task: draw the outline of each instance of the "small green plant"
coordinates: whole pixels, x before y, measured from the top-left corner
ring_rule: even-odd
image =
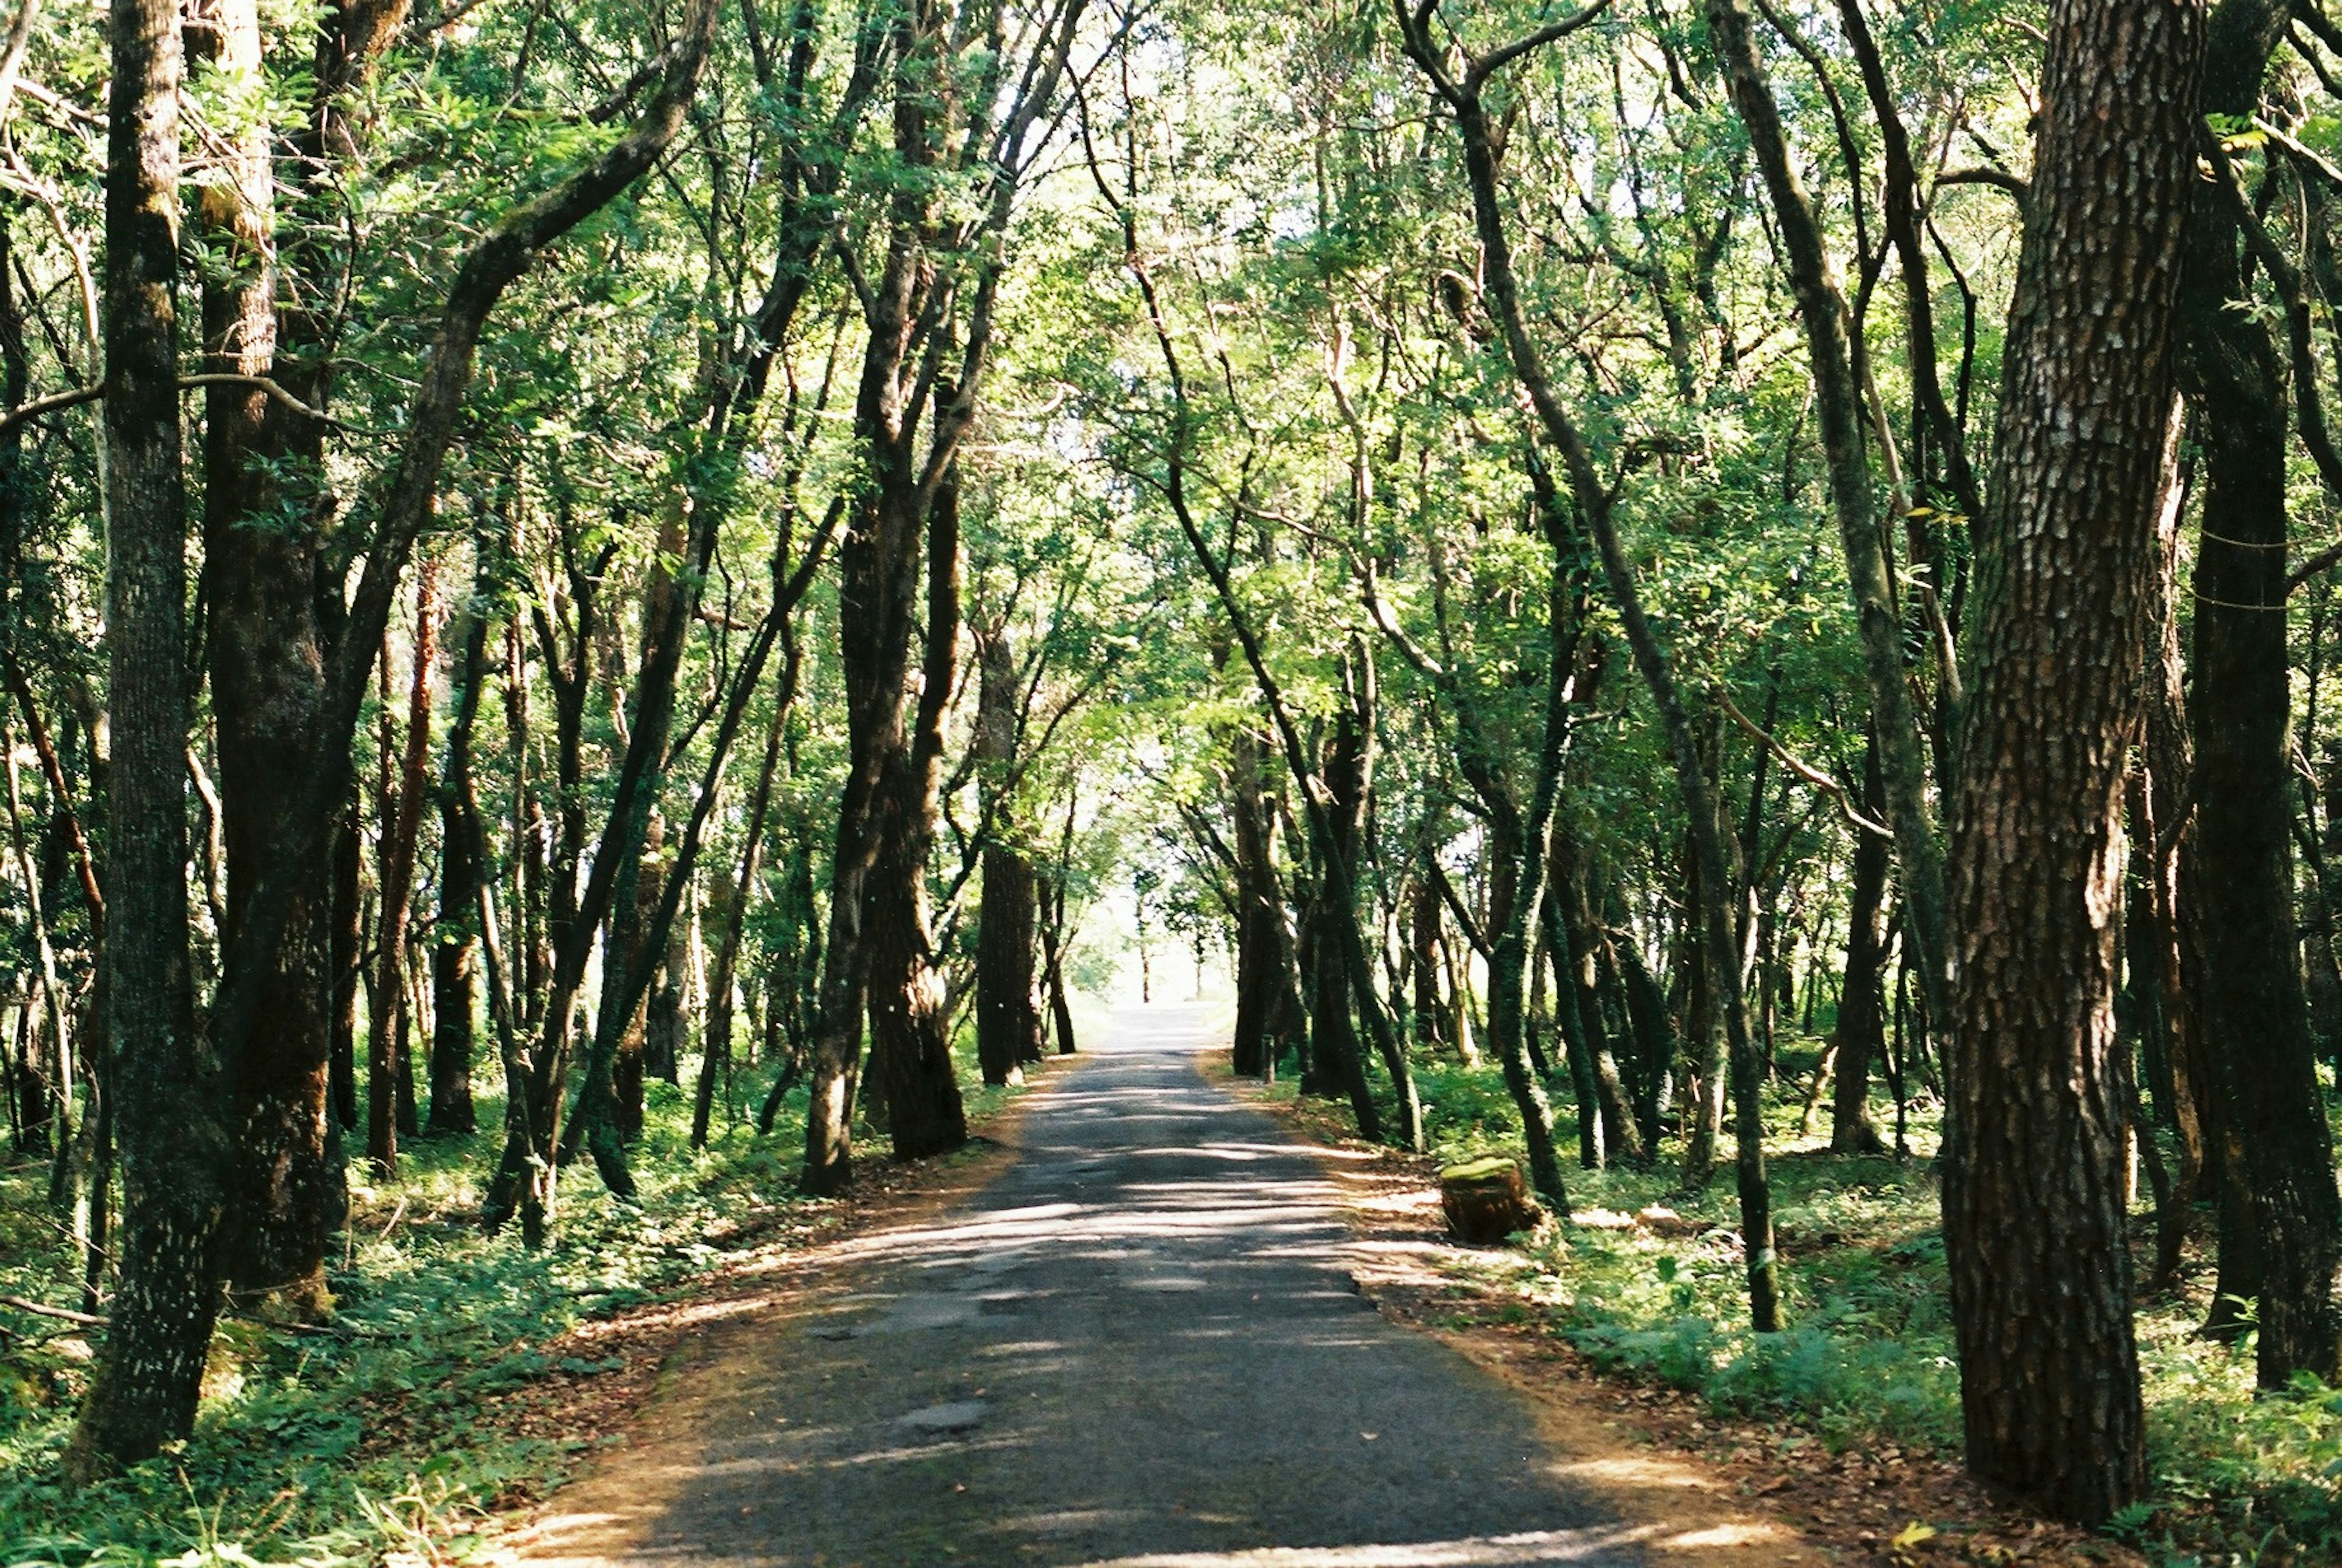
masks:
[[[558,1343],[576,1326],[677,1291],[760,1243],[773,1222],[808,1217],[789,1177],[802,1124],[785,1120],[767,1139],[733,1124],[697,1154],[688,1148],[689,1095],[657,1091],[649,1095],[636,1205],[612,1202],[583,1167],[565,1177],[557,1245],[533,1254],[512,1234],[483,1236],[474,1222],[481,1177],[498,1152],[501,1107],[483,1097],[478,1136],[422,1141],[409,1147],[398,1182],[358,1192],[347,1250],[328,1273],[337,1313],[318,1331],[289,1334],[243,1320],[226,1321],[214,1353],[213,1389],[192,1440],[115,1479],[67,1496],[56,1466],[87,1372],[87,1341],[55,1323],[9,1342],[0,1358],[0,1563],[12,1568],[361,1568],[385,1561],[445,1562],[481,1541],[495,1507],[542,1493],[574,1463],[581,1443],[525,1438],[499,1424],[495,1402],[545,1380],[598,1377],[625,1364],[618,1358],[565,1353]],[[69,1240],[24,1224],[0,1232],[0,1293],[64,1302],[75,1278]],[[40,1212],[37,1167],[0,1171],[0,1220]]]

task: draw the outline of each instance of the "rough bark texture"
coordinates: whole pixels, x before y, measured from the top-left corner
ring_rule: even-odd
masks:
[[[185,526],[176,363],[180,40],[174,0],[118,0],[108,15],[111,69],[105,202],[104,442],[107,537],[106,616],[111,736],[106,871],[108,1018],[125,1207],[111,1322],[65,1461],[69,1477],[84,1481],[148,1457],[192,1430],[202,1371],[219,1303],[214,1270],[225,1134],[216,1116],[216,1064],[195,1029],[189,955],[185,785],[189,701],[185,635]]]
[[[2342,1212],[2299,964],[2290,836],[2293,820],[2285,474],[2289,432],[2279,353],[2264,318],[2237,305],[2248,298],[2230,203],[2208,182],[2197,186],[2180,296],[2182,383],[2198,415],[2206,476],[2195,585],[2193,720],[2197,808],[2184,867],[2204,944],[2200,1007],[2210,1064],[2234,1123],[2261,1262],[2257,1372],[2262,1387],[2281,1388],[2300,1370],[2331,1380],[2342,1370]],[[2290,10],[2277,0],[2224,0],[2211,20],[2203,109],[2241,116],[2257,111],[2268,55],[2284,35]]]
[[[991,799],[989,835],[981,861],[982,894],[977,950],[976,1020],[979,1064],[986,1084],[1000,1084],[1021,1080],[1021,1064],[1039,1056],[1041,1024],[1036,992],[1037,943],[1036,883],[1031,863],[1016,842],[1018,824],[1012,799],[1023,681],[1010,639],[1004,630],[977,638],[980,666],[976,748]]]
[[[956,453],[970,424],[991,345],[1006,230],[1024,163],[1026,139],[1055,100],[1086,0],[1071,0],[1022,38],[1028,54],[1013,87],[998,75],[966,99],[1003,112],[966,138],[930,85],[965,39],[937,6],[922,0],[898,12],[894,28],[893,147],[906,167],[932,172],[956,155],[986,159],[984,213],[966,237],[981,254],[946,299],[929,244],[936,182],[924,176],[897,182],[884,228],[884,265],[859,293],[868,334],[853,422],[867,466],[838,549],[841,665],[846,690],[849,754],[834,853],[827,946],[814,1035],[804,1188],[834,1193],[849,1179],[863,1015],[872,1027],[873,1071],[885,1086],[898,1157],[926,1157],[965,1142],[965,1117],[949,1058],[945,987],[934,969],[924,885],[939,780],[942,712],[950,698],[959,619]],[[916,723],[904,711],[923,564],[927,583],[924,678]],[[946,354],[936,333],[954,339],[956,375],[940,375]],[[996,39],[986,69],[999,71],[1010,63]]]
[[[681,130],[712,41],[717,11],[715,0],[692,0],[676,25],[656,86],[629,130],[587,162],[501,216],[473,244],[457,267],[433,341],[424,377],[413,395],[400,454],[381,489],[376,533],[335,646],[305,768],[302,808],[295,817],[296,832],[256,888],[228,958],[212,1019],[222,1055],[233,1064],[262,1017],[265,993],[257,979],[283,934],[298,890],[298,866],[321,855],[352,779],[352,741],[375,656],[390,623],[400,582],[415,542],[430,517],[485,325],[504,292],[543,251],[614,198],[647,170]]]
[[[2200,5],[2163,0],[2060,0],[2054,7],[2033,187],[2008,335],[1993,507],[1979,542],[1981,614],[1955,808],[1952,910],[1958,936],[1945,1213],[1969,1470],[2063,1516],[2094,1524],[2133,1500],[2142,1482],[2142,1418],[2126,1235],[2126,1086],[2113,1023],[2121,792],[2129,747],[2139,733],[2142,627],[2150,623],[2172,421],[2173,305],[2194,155],[2204,17]]]
[[[226,886],[223,944],[231,946],[255,884],[282,853],[301,805],[302,771],[324,682],[314,533],[272,517],[277,490],[259,461],[269,451],[266,395],[252,386],[213,385],[205,394],[204,559]],[[238,1149],[228,1179],[221,1265],[233,1291],[247,1300],[274,1295],[299,1313],[325,1307],[324,1260],[345,1208],[338,1159],[327,1121],[326,1084],[333,1021],[330,964],[331,863],[320,857],[305,867],[265,977],[266,1009],[237,1066],[230,1116]],[[233,142],[196,203],[201,224],[220,266],[207,277],[202,299],[205,370],[263,376],[275,371],[276,275],[268,130],[254,126]],[[225,72],[258,71],[263,44],[258,7],[249,0],[216,0],[187,29],[190,45]]]

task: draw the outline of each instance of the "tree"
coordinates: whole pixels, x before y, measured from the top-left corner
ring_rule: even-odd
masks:
[[[2137,690],[2172,471],[2175,303],[2193,162],[2205,26],[2199,5],[2064,3],[2054,5],[2040,131],[2010,327],[1992,504],[1979,544],[1980,578],[1966,730],[1953,804],[1952,910],[1957,954],[1945,1227],[1959,1348],[1967,1467],[2064,1516],[2096,1523],[2131,1502],[2143,1481],[2143,1433],[2124,1207],[2124,1073],[2112,1028],[2122,784],[2142,712]]]
[[[177,7],[166,0],[127,0],[110,12],[105,325],[104,433],[112,761],[107,810],[109,1049],[119,1110],[125,1214],[114,1321],[67,1458],[68,1473],[83,1482],[146,1457],[192,1430],[203,1366],[219,1301],[211,1264],[225,1141],[215,1115],[216,1063],[195,1025],[186,895],[187,833],[182,794],[189,708],[184,622],[185,527],[178,398],[179,92],[183,67]]]

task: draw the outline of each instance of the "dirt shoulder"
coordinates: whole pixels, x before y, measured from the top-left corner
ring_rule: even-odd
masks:
[[[1615,1468],[1634,1504],[1666,1503],[1716,1514],[1723,1536],[1735,1530],[1772,1529],[1772,1548],[1746,1558],[1749,1563],[1787,1561],[1781,1542],[1846,1568],[1917,1568],[1928,1563],[2027,1563],[2047,1568],[2145,1568],[2146,1559],[2116,1543],[2045,1522],[1994,1500],[1945,1457],[1889,1448],[1832,1453],[1810,1433],[1788,1425],[1720,1417],[1698,1396],[1603,1371],[1563,1339],[1542,1313],[1527,1309],[1516,1284],[1527,1272],[1516,1253],[1457,1246],[1446,1238],[1433,1162],[1358,1142],[1333,1106],[1276,1098],[1240,1082],[1236,1090],[1329,1154],[1326,1166],[1339,1177],[1363,1260],[1356,1273],[1359,1286],[1388,1317],[1430,1333],[1536,1399],[1562,1445]],[[1739,1561],[1713,1553],[1718,1538],[1693,1536],[1701,1562]],[[1206,1072],[1227,1074],[1226,1053],[1206,1058]]]

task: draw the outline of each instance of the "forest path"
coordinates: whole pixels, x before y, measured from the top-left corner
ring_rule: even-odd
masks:
[[[627,1447],[608,1454],[515,1543],[531,1563],[920,1568],[943,1563],[1188,1568],[1261,1563],[1293,1568],[1480,1568],[1485,1565],[1789,1562],[1799,1543],[1731,1520],[1692,1478],[1599,1427],[1598,1410],[1562,1423],[1432,1337],[1387,1322],[1352,1283],[1339,1172],[1198,1070],[1205,1010],[1162,1005],[1118,1014],[1107,1042],[1025,1103],[1013,1163],[981,1190],[920,1221],[834,1243],[820,1263],[822,1289],[796,1308],[718,1333],[674,1373]]]

